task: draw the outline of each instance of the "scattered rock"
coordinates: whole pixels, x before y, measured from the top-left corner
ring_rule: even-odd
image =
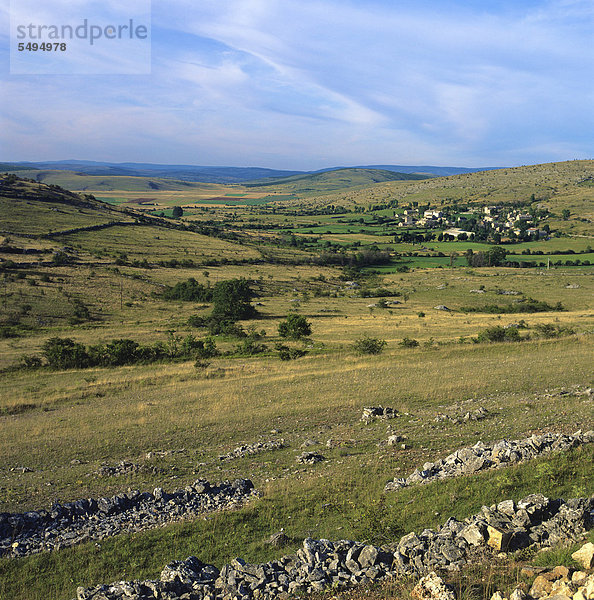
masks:
[[[435,310],[446,311],[450,311],[450,310],[447,306],[443,305],[438,305],[434,307]]]
[[[285,442],[283,438],[279,440],[272,440],[264,442],[257,442],[253,444],[246,444],[239,446],[229,453],[224,455],[219,456],[219,460],[224,461],[256,454],[267,451],[279,450],[285,447]]]

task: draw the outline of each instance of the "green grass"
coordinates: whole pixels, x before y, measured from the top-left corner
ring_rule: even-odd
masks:
[[[66,600],[74,595],[77,585],[91,586],[100,583],[133,578],[157,578],[164,565],[172,560],[184,560],[189,554],[220,567],[238,555],[250,562],[264,562],[296,548],[305,536],[330,539],[354,539],[378,544],[393,541],[406,532],[437,526],[451,516],[462,519],[477,512],[483,504],[490,505],[504,498],[519,499],[531,493],[540,492],[552,497],[570,497],[594,492],[590,475],[594,453],[592,448],[584,448],[518,466],[474,476],[434,483],[389,494],[382,501],[381,485],[388,473],[384,462],[377,459],[361,468],[300,481],[271,484],[262,499],[237,512],[221,513],[191,522],[172,525],[140,534],[125,535],[56,552],[17,560],[0,559],[0,594],[15,600]],[[267,545],[264,540],[282,527],[293,543],[281,552]],[[566,558],[549,553],[539,559],[539,564],[557,564]]]

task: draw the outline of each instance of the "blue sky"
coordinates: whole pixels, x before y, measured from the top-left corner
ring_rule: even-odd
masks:
[[[108,75],[11,75],[9,69],[9,3],[2,0],[0,43],[0,161],[76,159],[313,169],[339,165],[376,164],[421,164],[471,166],[505,166],[594,157],[594,4],[591,0],[173,0],[152,2],[152,70],[150,74]],[[56,0],[68,6],[85,4],[91,16],[108,4],[123,5],[122,1]]]

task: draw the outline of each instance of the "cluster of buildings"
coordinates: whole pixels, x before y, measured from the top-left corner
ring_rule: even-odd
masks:
[[[514,208],[504,208],[500,206],[484,206],[484,207],[463,213],[455,217],[448,215],[441,210],[425,210],[421,217],[417,209],[405,209],[398,223],[398,227],[433,228],[444,229],[443,233],[457,239],[462,233],[469,237],[479,231],[490,234],[498,234],[502,236],[517,236],[528,235],[532,237],[542,238],[548,236],[548,231],[538,226],[538,220],[530,214]]]

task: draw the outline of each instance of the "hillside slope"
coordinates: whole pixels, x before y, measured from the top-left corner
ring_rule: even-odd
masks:
[[[77,191],[111,191],[115,190],[136,191],[181,190],[211,191],[218,193],[220,185],[213,183],[203,183],[184,181],[166,178],[130,176],[120,174],[100,175],[90,175],[76,171],[58,170],[35,170],[18,171],[19,177],[26,177],[50,185],[56,185]]]
[[[362,187],[384,182],[408,180],[422,180],[430,178],[424,175],[397,173],[385,170],[374,169],[346,168],[307,175],[302,175],[264,180],[260,180],[244,184],[247,187],[256,189],[273,187],[284,192],[299,193],[318,193],[326,191],[341,190],[356,187]]]

